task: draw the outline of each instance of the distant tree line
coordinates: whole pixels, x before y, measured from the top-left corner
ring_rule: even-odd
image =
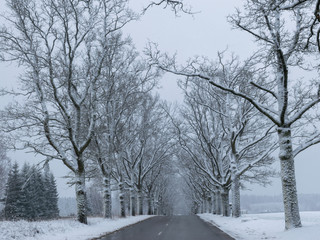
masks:
[[[55,178],[49,170],[48,166],[45,167],[44,171],[39,170],[35,165],[31,166],[29,164],[25,164],[20,171],[17,163],[15,163],[10,171],[6,187],[5,196],[5,206],[3,212],[5,219],[10,220],[18,220],[23,219],[33,221],[31,220],[50,219],[56,218],[59,216],[58,203],[58,196]]]

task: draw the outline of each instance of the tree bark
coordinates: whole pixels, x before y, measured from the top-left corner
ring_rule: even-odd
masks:
[[[208,213],[208,209],[206,196],[205,198],[204,196],[203,203],[203,213]]]
[[[159,215],[159,206],[157,205],[159,205],[158,202],[159,201],[154,201],[154,213],[155,215]]]
[[[136,214],[136,203],[135,198],[134,191],[131,187],[130,192],[130,210],[131,216],[135,216]]]
[[[212,202],[212,212],[213,214],[217,214],[216,211],[216,204],[217,206],[216,199],[216,194],[214,193],[212,193],[212,198],[211,196]]]
[[[223,216],[230,216],[230,212],[229,199],[229,189],[222,189],[221,194],[222,208],[222,212]]]
[[[232,181],[232,186],[231,184],[232,192],[232,216],[237,218],[241,216],[240,198],[240,180],[239,176],[235,175],[234,174]]]
[[[221,215],[222,213],[222,208],[221,204],[222,206],[221,197],[221,191],[219,190],[217,190],[215,195],[216,201],[215,199],[216,205],[216,213],[217,215]]]
[[[122,217],[126,217],[125,201],[124,200],[124,186],[122,181],[120,181],[119,184],[119,194],[120,210],[120,216]]]
[[[77,220],[81,223],[87,224],[87,201],[86,197],[85,178],[85,174],[84,169],[82,172],[78,171],[76,174],[76,184],[75,184],[77,208]]]
[[[143,215],[143,194],[141,189],[138,189],[138,209],[139,207],[138,211],[139,215]]]
[[[285,228],[288,229],[300,227],[302,226],[301,223],[299,211],[297,192],[296,185],[295,173],[294,160],[292,153],[292,145],[291,128],[278,128],[279,145],[280,149],[279,157],[281,165],[281,176],[283,197],[285,220]]]
[[[212,213],[212,200],[210,196],[207,201],[208,203],[208,213]]]
[[[154,203],[153,196],[149,194],[148,197],[147,202],[148,200],[148,215],[153,215],[154,213]]]
[[[104,218],[110,218],[112,217],[111,208],[111,196],[110,181],[108,177],[104,177],[103,181],[104,187],[104,193],[103,197],[104,201]]]

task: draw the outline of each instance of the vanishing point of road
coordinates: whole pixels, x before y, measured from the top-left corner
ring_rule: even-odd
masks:
[[[219,229],[201,220],[196,215],[192,215],[188,216],[160,216],[154,217],[134,225],[125,228],[116,232],[112,233],[100,238],[102,240],[234,240],[234,239]]]

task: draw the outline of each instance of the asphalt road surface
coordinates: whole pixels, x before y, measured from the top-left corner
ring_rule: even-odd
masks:
[[[204,222],[194,215],[188,216],[157,216],[134,225],[128,227],[113,233],[105,236],[100,239],[102,240],[234,240],[224,232],[208,223]]]

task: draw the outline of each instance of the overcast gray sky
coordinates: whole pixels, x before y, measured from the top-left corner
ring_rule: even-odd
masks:
[[[242,58],[249,56],[254,50],[255,46],[251,37],[244,33],[237,30],[232,30],[230,25],[226,20],[227,15],[233,13],[235,6],[239,5],[242,1],[236,0],[220,1],[222,0],[189,0],[194,12],[199,12],[193,16],[180,13],[180,17],[176,17],[170,9],[165,10],[160,7],[155,7],[149,10],[145,16],[141,17],[140,21],[130,23],[125,29],[125,34],[130,34],[138,50],[142,51],[149,40],[158,43],[161,50],[172,54],[176,52],[180,61],[186,60],[190,57],[197,55],[203,55],[213,59],[216,57],[216,52],[227,49],[234,52]],[[297,185],[299,193],[320,193],[320,176],[319,172],[320,166],[320,146],[316,146],[299,155],[296,159],[296,163]],[[169,101],[175,101],[182,102],[183,97],[176,83],[177,77],[167,73],[161,81],[162,88],[159,91],[161,97]],[[16,66],[2,63],[0,63],[0,87],[15,85],[19,72]],[[67,173],[66,167],[56,162],[50,165],[57,178],[59,184],[58,188],[60,196],[74,196],[74,189],[65,186],[65,180],[60,178]],[[271,195],[281,194],[280,180],[275,180],[274,185],[266,188],[255,186],[247,186],[254,191],[248,193],[260,195],[266,194]],[[133,0],[132,5],[135,10],[141,10],[143,5],[149,0]],[[25,153],[10,153],[11,159],[19,161],[25,159]],[[9,101],[6,99],[1,100],[1,107]],[[3,9],[4,0],[0,0],[0,9]],[[34,158],[33,154],[29,154],[27,158]]]

